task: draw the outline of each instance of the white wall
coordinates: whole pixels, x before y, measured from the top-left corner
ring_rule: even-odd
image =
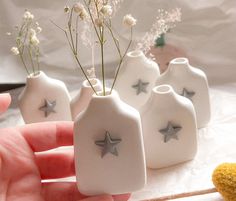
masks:
[[[182,48],[187,52],[193,65],[200,66],[207,73],[210,83],[213,84],[236,81],[236,39],[235,35],[236,31],[236,0],[213,0],[209,1],[203,0],[124,0],[123,7],[117,14],[114,20],[115,24],[115,29],[119,31],[121,38],[121,43],[124,43],[129,34],[122,26],[121,22],[123,14],[132,13],[138,20],[135,37],[137,38],[141,37],[143,33],[149,29],[155,17],[158,8],[173,8],[178,7],[182,8],[183,17],[182,21],[172,32],[167,35],[167,42]],[[13,27],[19,23],[25,8],[33,12],[43,29],[40,39],[41,39],[42,54],[41,64],[42,68],[51,76],[72,82],[76,81],[81,74],[75,67],[75,64],[70,53],[63,34],[55,26],[50,23],[50,19],[63,26],[63,21],[64,17],[63,8],[66,1],[62,0],[40,0],[0,0],[0,83],[9,82],[24,82],[26,74],[20,62],[16,57],[12,56],[9,50],[14,44],[12,39],[5,35],[6,32],[11,32]],[[114,49],[110,47],[106,51],[107,73],[107,77],[113,77],[116,55],[112,50]],[[82,54],[81,55],[83,64],[88,67],[91,65],[91,61],[90,50],[81,47]],[[96,63],[99,64],[99,54],[96,52]]]

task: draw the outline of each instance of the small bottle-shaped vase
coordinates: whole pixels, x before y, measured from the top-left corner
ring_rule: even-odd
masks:
[[[65,85],[62,81],[50,78],[44,72],[40,71],[37,75],[29,75],[27,78],[25,87],[21,93],[18,98],[18,104],[23,118],[26,124],[30,123],[50,121],[71,121],[70,100],[70,96],[68,91]]]
[[[84,82],[83,80],[82,86],[79,93],[72,99],[70,104],[71,108],[72,120],[75,120],[76,116],[87,107],[91,99],[94,92],[92,88],[87,80],[85,80]],[[101,91],[102,87],[100,80],[96,79],[91,79],[90,81],[93,86],[93,87],[96,92]]]
[[[165,73],[162,74],[157,80],[156,84],[158,85],[167,84],[172,86],[177,93],[191,100],[194,106],[196,112],[197,124],[198,128],[206,126],[210,120],[211,113],[210,110],[210,105],[209,90],[207,77],[203,71],[197,68],[192,67],[189,63],[188,58],[176,58],[171,61],[168,68]]]
[[[140,115],[138,111],[122,101],[113,89],[112,95],[108,89],[106,96],[102,96],[99,91],[98,96],[94,94],[87,108],[78,115],[75,121],[74,130],[74,143],[75,157],[76,175],[79,189],[81,193],[87,195],[110,194],[122,194],[139,190],[144,187],[146,180],[145,159],[142,132]]]
[[[140,112],[142,119],[142,123],[144,140],[146,159],[147,167],[152,168],[161,168],[170,166],[186,161],[193,159],[196,154],[197,150],[197,135],[196,118],[194,109],[193,105],[190,100],[175,93],[173,89],[170,85],[161,85],[154,88],[150,97],[146,104],[142,108]]]
[[[155,85],[156,79],[159,77],[160,73],[158,65],[153,60],[149,59],[144,55],[142,51],[133,51],[128,53],[127,54],[126,59],[121,69],[115,85],[115,89],[119,94],[122,100],[133,107],[139,110],[141,106],[145,104],[149,97],[152,89]]]

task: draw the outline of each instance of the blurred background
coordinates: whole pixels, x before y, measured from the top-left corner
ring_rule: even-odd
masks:
[[[120,37],[121,44],[124,45],[128,41],[129,35],[129,31],[122,26],[122,17],[126,14],[131,13],[137,20],[134,37],[136,41],[142,37],[146,31],[150,29],[159,8],[163,8],[167,10],[178,7],[182,9],[182,22],[178,23],[177,26],[164,36],[166,44],[163,48],[154,48],[154,52],[157,56],[157,61],[163,70],[172,57],[181,56],[187,56],[191,64],[204,70],[207,75],[211,85],[216,85],[236,81],[236,39],[235,35],[236,31],[236,0],[212,0],[210,1],[202,0],[125,0],[113,20],[113,25],[116,32]],[[81,78],[82,74],[77,68],[66,41],[63,33],[50,22],[51,19],[60,26],[65,26],[66,18],[63,8],[69,2],[64,0],[56,0],[52,1],[44,0],[0,0],[0,84],[17,84],[25,82],[26,74],[24,69],[18,57],[12,55],[10,51],[11,47],[15,45],[13,36],[8,36],[6,32],[14,32],[14,26],[20,24],[23,14],[26,8],[33,13],[43,30],[39,37],[41,42],[40,45],[42,55],[40,59],[42,70],[52,77],[63,80],[68,84],[78,83]],[[105,58],[106,62],[106,74],[107,78],[113,78],[117,60],[117,54],[113,51],[115,47],[107,45]],[[84,66],[90,68],[92,64],[91,53],[91,49],[81,46],[80,49],[81,52],[80,57]],[[95,52],[95,64],[99,66],[100,60],[100,54]],[[99,68],[97,68],[97,74],[99,78]]]

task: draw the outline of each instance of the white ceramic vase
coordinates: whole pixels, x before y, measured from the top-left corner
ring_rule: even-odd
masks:
[[[110,194],[119,194],[136,191],[144,187],[146,180],[145,159],[142,132],[140,115],[138,111],[125,103],[120,99],[117,93],[114,90],[111,95],[101,96],[100,92],[98,97],[94,94],[88,106],[76,119],[74,127],[74,143],[75,157],[76,175],[79,189],[81,193],[87,195]]]
[[[197,68],[192,67],[189,63],[188,58],[176,58],[171,61],[167,70],[158,78],[156,83],[157,85],[168,84],[172,86],[177,93],[186,97],[191,100],[195,108],[198,128],[201,128],[206,126],[210,120],[210,105],[209,90],[207,78],[204,72]]]
[[[87,107],[91,99],[94,92],[89,83],[86,79],[82,84],[82,86],[79,93],[72,99],[70,104],[71,108],[72,120],[75,120],[76,116]],[[93,86],[95,91],[101,91],[102,87],[101,81],[97,79],[93,79],[90,81]]]
[[[122,100],[133,107],[139,110],[141,106],[145,104],[149,97],[152,89],[155,85],[156,79],[159,77],[160,73],[158,65],[153,60],[149,59],[144,55],[142,51],[133,51],[128,53],[127,54],[126,59],[123,65],[120,70],[120,72],[115,85],[115,89],[119,94]]]
[[[44,72],[40,71],[38,75],[29,75],[27,78],[25,87],[21,93],[18,98],[18,104],[23,118],[26,124],[30,123],[50,121],[71,121],[70,100],[70,96],[66,87],[64,83],[61,81],[48,77]]]
[[[197,151],[197,135],[196,118],[194,109],[193,105],[190,100],[175,93],[173,89],[170,85],[161,85],[154,88],[150,97],[146,104],[142,108],[140,112],[142,119],[142,124],[144,139],[145,150],[147,167],[152,168],[161,168],[170,166],[186,161],[193,159]]]

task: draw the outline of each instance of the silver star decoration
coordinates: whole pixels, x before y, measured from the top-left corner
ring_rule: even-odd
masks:
[[[180,126],[175,126],[170,122],[168,122],[168,124],[166,128],[159,130],[160,133],[164,135],[164,142],[166,143],[171,139],[173,138],[174,139],[178,140],[178,136],[177,133],[183,128]]]
[[[112,139],[109,132],[106,132],[104,140],[99,141],[95,141],[95,144],[103,148],[101,154],[102,159],[107,153],[110,153],[116,156],[118,156],[118,152],[116,148],[116,145],[121,142],[121,139]]]
[[[195,94],[195,92],[193,91],[189,91],[185,88],[184,87],[181,95],[191,100],[192,100],[192,98]]]
[[[149,84],[149,82],[144,82],[140,79],[139,79],[137,84],[133,85],[132,84],[132,88],[136,89],[136,95],[138,95],[142,92],[147,93],[147,87]]]
[[[56,101],[53,101],[51,102],[46,99],[45,98],[45,102],[44,105],[39,108],[39,110],[44,112],[45,117],[47,117],[51,114],[49,113],[56,113],[56,111],[54,109],[56,105]]]

